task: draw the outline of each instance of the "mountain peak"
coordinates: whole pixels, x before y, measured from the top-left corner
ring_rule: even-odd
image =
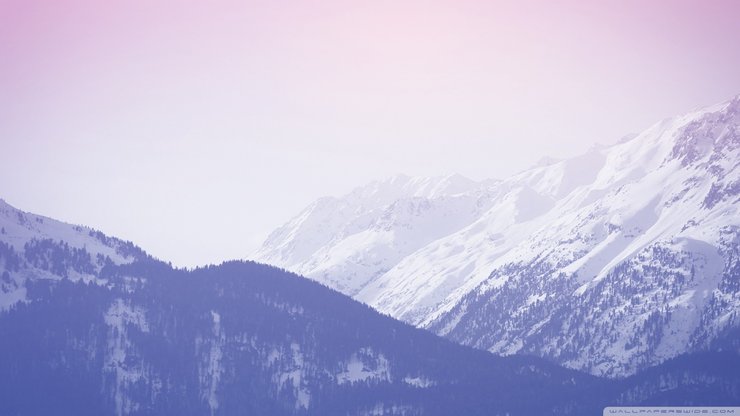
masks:
[[[538,160],[535,164],[534,166],[535,168],[540,167],[545,167],[559,162],[563,160],[564,159],[548,156],[544,156]]]

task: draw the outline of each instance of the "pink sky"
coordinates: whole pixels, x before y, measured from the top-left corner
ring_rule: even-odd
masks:
[[[398,173],[429,175],[457,172],[474,178],[503,177],[527,167],[543,156],[565,157],[579,154],[596,142],[609,143],[665,117],[727,99],[740,92],[740,1],[566,1],[562,2],[426,1],[129,1],[0,0],[0,196],[20,208],[92,226],[137,242],[157,256],[185,266],[243,256],[271,230],[319,195],[342,193],[365,181]]]

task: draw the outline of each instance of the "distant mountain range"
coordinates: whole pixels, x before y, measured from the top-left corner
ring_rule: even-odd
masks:
[[[530,354],[597,375],[627,376],[680,355],[707,350],[740,326],[740,216],[738,209],[740,198],[740,95],[727,102],[659,122],[643,132],[609,146],[594,147],[582,156],[560,161],[548,160],[505,180],[473,181],[457,175],[431,178],[395,177],[363,186],[340,198],[321,198],[271,234],[262,247],[249,258],[305,275],[394,317],[464,344],[499,354]]]
[[[135,245],[95,230],[22,211],[0,200],[0,415],[451,415],[595,415],[608,405],[740,405],[740,326],[737,318],[740,290],[739,152],[738,118],[740,99],[665,121],[636,136],[567,161],[549,160],[508,180],[475,182],[459,176],[424,178],[398,177],[364,186],[341,198],[322,198],[273,234],[254,258],[306,275],[322,284],[273,266],[239,260],[192,270],[176,269]]]
[[[737,352],[738,334],[724,337],[724,347],[705,354],[685,355],[624,380],[609,380],[566,369],[533,356],[500,357],[453,343],[395,320],[322,285],[271,266],[236,261],[192,270],[179,270],[151,257],[133,244],[82,226],[74,226],[18,210],[0,200],[0,415],[451,415],[571,415],[598,414],[604,406],[625,404],[732,405],[740,402],[740,356]]]

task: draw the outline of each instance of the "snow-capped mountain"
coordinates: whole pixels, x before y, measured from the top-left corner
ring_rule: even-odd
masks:
[[[4,295],[22,290],[24,296],[0,310],[0,414],[149,415],[211,414],[328,415],[341,414],[374,415],[530,415],[534,414],[575,415],[598,413],[606,405],[733,405],[740,399],[740,376],[733,369],[740,365],[740,355],[735,352],[686,355],[625,380],[609,380],[567,369],[535,357],[500,357],[461,346],[373,311],[364,305],[312,281],[267,265],[236,261],[190,270],[178,270],[149,256],[138,247],[87,228],[69,225],[17,210],[3,203],[0,239],[0,274],[3,282],[19,286]],[[730,334],[721,340],[729,346],[737,345],[738,334]]]
[[[143,251],[129,242],[107,236],[96,230],[87,227],[68,224],[46,217],[18,210],[0,199],[0,269],[3,273],[0,282],[0,312],[26,299],[26,280],[43,278],[55,280],[66,278],[71,280],[104,285],[109,282],[100,278],[100,271],[108,264],[126,264],[147,257]],[[21,259],[17,253],[25,253],[27,258]]]
[[[626,375],[688,351],[703,349],[724,332],[738,326],[740,267],[740,216],[737,211],[740,191],[740,96],[729,101],[658,123],[645,131],[610,146],[595,147],[579,157],[561,161],[547,160],[535,167],[502,181],[473,182],[456,179],[468,186],[454,187],[437,186],[438,193],[418,193],[410,186],[393,187],[393,183],[444,183],[445,179],[398,178],[365,186],[344,197],[319,200],[270,236],[253,258],[295,271],[326,284],[395,317],[469,345],[502,354],[527,353],[547,357],[568,366],[610,376]],[[315,228],[322,238],[313,237]]]

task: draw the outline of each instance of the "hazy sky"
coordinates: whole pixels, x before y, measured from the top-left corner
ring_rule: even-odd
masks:
[[[528,167],[543,156],[566,157],[583,152],[596,142],[611,143],[660,119],[729,98],[740,92],[740,1],[403,1],[316,1],[0,0],[0,198],[21,209],[92,227],[137,243],[159,258],[190,266],[246,256],[267,234],[318,196],[343,193],[362,183],[402,172],[415,176],[460,173],[473,178],[503,177]]]

